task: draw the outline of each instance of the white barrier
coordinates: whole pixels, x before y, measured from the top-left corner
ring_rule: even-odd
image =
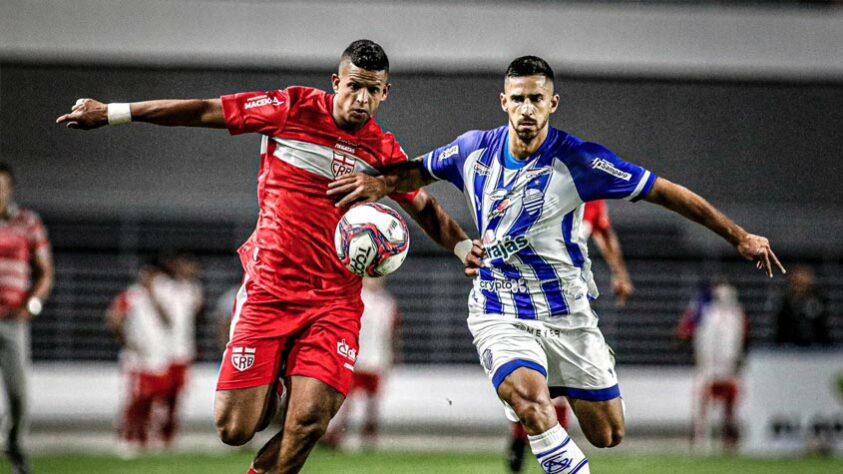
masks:
[[[831,451],[843,456],[843,350],[812,351],[774,350],[753,351],[748,357],[744,378],[746,396],[742,409],[745,430],[742,452],[753,455],[797,455],[809,451]]]
[[[381,412],[383,425],[388,428],[403,430],[421,430],[445,426],[464,432],[498,430],[506,425],[501,406],[480,366],[459,365],[455,366],[398,366],[386,381]],[[38,364],[34,366],[31,381],[31,410],[34,427],[46,424],[71,426],[76,423],[107,423],[113,420],[120,404],[120,377],[115,364],[99,363],[75,363],[71,364]],[[690,420],[692,373],[689,368],[656,368],[620,367],[618,371],[627,408],[628,428],[686,427]],[[193,368],[183,405],[183,419],[187,424],[212,426],[212,413],[216,366],[209,364],[199,364]],[[352,422],[360,414],[353,413]]]

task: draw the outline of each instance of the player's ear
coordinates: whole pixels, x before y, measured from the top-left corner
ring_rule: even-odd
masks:
[[[383,94],[381,101],[385,101],[388,97],[391,87],[391,83],[386,83],[384,87]]]
[[[334,93],[338,93],[339,90],[340,80],[339,76],[335,73],[333,73],[331,78],[332,86]]]
[[[500,101],[502,109],[505,112],[507,112],[507,99],[505,93],[501,92],[503,93],[500,93]]]
[[[550,102],[551,107],[550,108],[550,112],[553,113],[556,111],[559,105],[560,101],[560,97],[558,94],[554,94],[551,99]]]

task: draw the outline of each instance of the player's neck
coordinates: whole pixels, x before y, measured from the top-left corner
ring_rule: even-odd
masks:
[[[353,134],[362,129],[368,122],[368,120],[360,124],[351,124],[346,121],[343,117],[337,106],[336,102],[334,102],[332,108],[332,118],[336,126],[345,132]]]
[[[517,159],[521,160],[525,160],[532,156],[542,145],[546,139],[549,131],[547,126],[541,129],[537,135],[528,142],[523,140],[510,125],[509,134],[508,146],[511,155]]]

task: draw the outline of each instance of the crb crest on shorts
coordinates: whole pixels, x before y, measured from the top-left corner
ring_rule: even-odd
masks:
[[[252,367],[255,361],[255,354],[256,350],[255,348],[241,347],[232,347],[231,352],[231,362],[235,369],[239,371],[244,371]]]

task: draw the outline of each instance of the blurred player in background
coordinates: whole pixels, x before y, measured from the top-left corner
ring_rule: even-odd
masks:
[[[452,142],[377,178],[360,174],[340,178],[329,185],[329,195],[342,195],[339,205],[376,200],[391,192],[413,190],[440,179],[449,181],[463,191],[483,240],[473,242],[474,249],[484,249],[486,266],[480,270],[469,300],[469,326],[482,363],[511,421],[520,421],[527,431],[531,448],[545,473],[568,474],[590,472],[587,458],[557,420],[551,398],[565,394],[588,441],[599,448],[619,445],[624,435],[623,403],[614,368],[614,355],[604,340],[589,301],[599,296],[591,274],[586,243],[580,234],[584,202],[602,199],[646,200],[661,205],[703,225],[729,241],[743,257],[754,260],[771,278],[774,265],[783,271],[766,238],[747,233],[701,197],[641,167],[625,161],[601,145],[587,142],[548,125],[550,116],[559,105],[559,96],[554,93],[553,71],[543,59],[525,55],[509,65],[499,103],[509,118],[509,124],[493,130],[467,132]]]
[[[217,330],[216,337],[218,348],[224,351],[230,336],[231,320],[234,310],[234,306],[237,294],[241,285],[235,285],[227,289],[218,297],[214,306],[213,315],[213,319],[216,323]]]
[[[126,391],[123,398],[123,408],[118,420],[119,454],[130,458],[147,447],[151,437],[156,433],[158,426],[154,426],[153,409],[156,404],[163,404],[169,395],[172,385],[169,378],[171,358],[171,333],[173,322],[161,299],[160,293],[168,278],[156,259],[147,263],[140,269],[137,281],[118,294],[106,312],[106,323],[120,344],[119,362]]]
[[[709,419],[709,409],[713,402],[723,402],[724,419],[721,431],[725,448],[732,452],[736,447],[739,435],[735,412],[739,391],[739,363],[745,348],[748,335],[748,323],[743,308],[739,302],[736,288],[721,278],[703,286],[696,297],[690,302],[679,323],[678,334],[681,339],[692,341],[696,368],[695,383],[692,442],[695,448],[709,449],[711,430]]]
[[[619,240],[611,224],[605,200],[598,200],[585,203],[580,234],[582,241],[591,238],[609,267],[612,275],[611,283],[616,303],[619,307],[624,305],[626,301],[634,291],[634,287],[629,276]],[[511,437],[507,454],[507,464],[512,472],[521,472],[523,467],[524,451],[528,443],[528,434],[520,422],[511,422]],[[563,429],[568,430],[570,421],[569,406],[565,397],[560,396],[552,399],[558,420]]]
[[[23,437],[28,425],[28,374],[30,363],[30,320],[41,313],[43,304],[53,285],[54,270],[47,232],[38,215],[29,209],[19,207],[13,200],[15,177],[12,169],[7,163],[0,163],[0,370],[2,374],[8,413],[3,417],[7,428],[4,449],[15,474],[25,474],[30,472],[23,445]]]
[[[775,339],[778,344],[790,344],[798,346],[827,345],[831,343],[828,306],[827,297],[816,284],[814,271],[806,265],[799,265],[790,274],[786,291],[781,297],[776,314]]]
[[[287,407],[283,429],[257,453],[251,472],[298,473],[350,388],[361,314],[361,279],[347,271],[336,256],[332,234],[344,210],[325,194],[329,181],[356,171],[375,174],[379,168],[406,162],[408,158],[392,134],[383,132],[373,116],[390,91],[388,58],[380,46],[369,40],[354,41],[342,54],[337,73],[330,78],[334,94],[308,87],[294,86],[281,90],[242,93],[204,100],[157,100],[127,104],[106,104],[90,99],[79,99],[70,112],[56,119],[71,128],[88,129],[136,121],[161,125],[227,129],[231,134],[262,133],[261,165],[258,177],[259,216],[256,230],[239,251],[246,276],[235,305],[230,341],[220,370],[215,401],[215,417],[219,436],[225,444],[243,445],[267,425],[280,409]],[[429,194],[416,192],[391,195],[436,242],[470,264],[465,271],[470,275],[480,263],[467,241],[467,235]]]
[[[162,440],[167,447],[171,447],[178,427],[178,410],[179,402],[186,385],[190,367],[196,356],[196,323],[202,312],[203,306],[203,292],[200,280],[201,267],[198,259],[187,251],[165,253],[160,264],[166,273],[162,276],[159,297],[171,320],[170,331],[170,363],[168,373],[169,385],[164,402],[164,419],[161,429]]]
[[[394,362],[400,318],[398,303],[386,288],[386,278],[364,278],[362,296],[364,311],[362,316],[359,342],[360,346],[348,398],[352,401],[355,394],[362,398],[365,404],[363,425],[361,436],[363,449],[372,449],[376,446],[379,423],[380,392],[386,377]],[[346,402],[331,424],[321,442],[334,448],[340,448],[348,426],[348,421],[352,408],[352,403]]]
[[[590,237],[609,267],[611,274],[611,284],[616,304],[620,307],[624,306],[626,301],[635,291],[627,269],[620,243],[610,221],[605,200],[598,200],[585,203],[580,235],[582,239],[586,240]]]

